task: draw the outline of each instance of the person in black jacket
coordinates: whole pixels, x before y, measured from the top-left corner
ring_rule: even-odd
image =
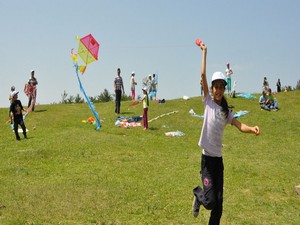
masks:
[[[20,125],[23,131],[24,138],[26,138],[27,140],[26,127],[23,118],[22,110],[23,112],[24,110],[22,104],[20,100],[18,100],[18,93],[20,92],[14,91],[11,96],[12,96],[12,102],[10,106],[10,114],[13,119],[14,123],[14,131],[16,136],[16,140],[20,140],[20,137],[18,133],[18,125]]]

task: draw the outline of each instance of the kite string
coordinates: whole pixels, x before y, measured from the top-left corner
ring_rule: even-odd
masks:
[[[96,131],[97,130],[99,130],[101,125],[100,122],[99,116],[97,112],[95,111],[95,107],[85,92],[78,74],[78,66],[77,64],[75,65],[77,77],[79,84],[81,92],[83,93],[88,104],[90,109],[91,109],[96,119],[97,123]]]

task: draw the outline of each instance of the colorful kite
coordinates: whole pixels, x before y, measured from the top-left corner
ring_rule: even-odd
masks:
[[[98,53],[100,46],[100,45],[94,38],[91,34],[89,34],[84,37],[80,39],[78,36],[77,39],[79,43],[77,54],[73,52],[72,48],[71,53],[79,84],[81,92],[84,94],[86,100],[96,119],[97,123],[96,131],[97,130],[99,130],[101,125],[100,124],[100,120],[98,114],[95,110],[95,107],[85,92],[80,79],[79,77],[78,70],[82,74],[85,72],[87,65],[97,60],[98,60]],[[82,60],[85,64],[86,65],[78,65],[78,54]]]

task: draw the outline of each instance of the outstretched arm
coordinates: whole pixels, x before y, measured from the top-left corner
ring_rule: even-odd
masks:
[[[257,135],[261,134],[260,133],[259,127],[257,126],[251,127],[245,124],[241,123],[235,118],[234,117],[231,124],[238,128],[241,132],[246,133],[253,133]]]
[[[200,43],[200,47],[202,51],[202,62],[201,79],[200,84],[201,86],[201,82],[202,82],[203,89],[204,95],[203,97],[205,98],[209,91],[207,82],[206,73],[206,63],[207,49],[206,45],[202,42]]]

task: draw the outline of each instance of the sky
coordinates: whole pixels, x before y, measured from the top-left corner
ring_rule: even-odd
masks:
[[[130,94],[130,75],[134,70],[137,83],[137,95],[142,93],[142,79],[150,74],[159,74],[157,99],[176,99],[185,96],[194,97],[200,95],[201,49],[194,44],[197,37],[207,44],[207,77],[209,82],[214,71],[225,72],[226,63],[230,63],[233,72],[232,81],[236,81],[236,91],[246,93],[260,93],[263,79],[266,75],[272,89],[276,91],[276,81],[280,77],[282,85],[295,87],[300,77],[300,41],[300,0],[214,0],[210,1],[198,0],[92,0],[88,1],[70,0],[53,0],[49,1],[35,0],[0,0],[0,25],[1,29],[0,44],[0,107],[9,107],[8,95],[13,84],[19,92],[19,98],[26,107],[28,100],[22,89],[30,76],[30,70],[34,70],[38,83],[37,104],[60,103],[64,92],[74,96],[81,93],[70,53],[72,48],[76,51],[78,47],[76,36],[82,37],[91,33],[100,44],[99,60],[88,65],[85,74],[80,77],[84,88],[88,96],[96,97],[106,89],[113,94],[113,82],[117,68],[121,68],[126,94]]]

